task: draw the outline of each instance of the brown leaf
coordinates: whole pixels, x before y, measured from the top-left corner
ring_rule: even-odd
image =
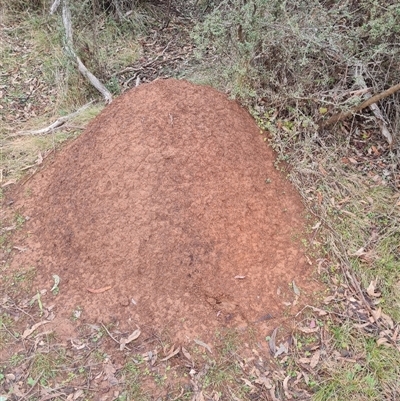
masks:
[[[318,363],[320,358],[320,353],[322,353],[318,350],[319,351],[316,351],[312,357],[310,362],[310,366],[311,368],[315,368],[316,367]]]
[[[295,294],[295,295],[300,296],[300,291],[296,284],[295,285],[295,281],[293,279],[292,284],[293,290]]]
[[[205,348],[211,353],[212,353],[211,347],[207,344],[199,340],[195,339],[193,341],[198,345],[199,345]]]
[[[375,292],[376,281],[374,280],[375,281],[371,281],[370,285],[368,286],[367,291],[368,295],[372,297],[380,297],[381,295],[381,293],[377,292]]]
[[[283,381],[283,386],[286,398],[288,399],[292,399],[293,398],[291,394],[289,392],[288,383],[290,379],[290,376],[287,376]]]
[[[321,164],[318,164],[318,168],[322,175],[325,176],[328,174],[327,172]]]
[[[382,314],[381,308],[376,309],[378,310],[373,310],[371,311],[372,315],[372,316],[374,320],[375,321],[379,320],[381,318]]]
[[[330,296],[326,297],[323,301],[325,304],[329,304],[331,302],[336,299],[335,296]]]
[[[298,330],[302,332],[307,334],[312,333],[318,332],[319,331],[319,327],[313,327],[315,328],[307,327],[298,327]]]
[[[183,347],[182,348],[182,352],[185,357],[191,362],[193,362],[193,360],[189,352]]]
[[[106,361],[103,365],[103,369],[109,384],[112,386],[114,386],[118,384],[118,380],[115,376],[116,369],[110,361]]]
[[[45,324],[49,323],[49,321],[43,321],[38,323],[37,323],[30,328],[31,329],[26,329],[22,335],[22,339],[25,339],[30,335],[39,327]]]
[[[266,389],[270,389],[272,388],[272,384],[271,380],[264,375],[260,375],[256,380],[253,381],[256,383],[265,386]]]
[[[366,252],[365,253],[365,249],[366,248],[362,247],[361,248],[357,250],[357,251],[352,254],[349,255],[351,256],[355,256],[359,257],[365,254]]]
[[[99,294],[97,293],[102,293],[111,289],[112,287],[110,286],[106,286],[108,287],[98,288],[100,289],[95,289],[87,288],[87,292],[88,291],[92,293]]]
[[[169,355],[159,361],[166,361],[176,355],[180,352],[180,347],[178,347],[178,348],[172,351]]]
[[[278,329],[279,328],[275,328],[270,337],[269,342],[269,347],[272,354],[275,354],[276,352],[276,345],[275,340],[276,342],[276,337]]]
[[[140,336],[141,332],[141,330],[140,329],[136,329],[131,335],[126,338],[121,338],[120,341],[120,351],[122,351],[125,347],[125,345],[136,339]]]

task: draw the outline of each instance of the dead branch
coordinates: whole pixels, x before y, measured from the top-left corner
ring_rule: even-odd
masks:
[[[329,118],[327,121],[320,123],[320,128],[322,129],[336,123],[349,117],[355,113],[378,102],[383,99],[391,95],[400,90],[400,83],[384,91],[369,98],[359,105],[354,107],[348,111],[338,113]]]
[[[55,0],[50,9],[50,14],[54,14],[54,13],[57,9],[61,1],[62,0]]]
[[[93,104],[93,101],[90,101],[90,102],[81,107],[77,110],[69,115],[58,118],[57,120],[48,126],[44,128],[36,130],[27,131],[23,131],[10,135],[10,137],[25,136],[42,135],[54,132],[55,129],[59,128],[63,125],[69,120],[72,119],[85,110],[92,104]]]
[[[62,18],[65,31],[66,39],[66,48],[68,52],[75,60],[82,75],[89,80],[89,81],[103,96],[105,100],[108,104],[112,102],[112,96],[105,86],[101,83],[99,79],[92,74],[86,67],[78,56],[74,50],[73,45],[73,36],[71,20],[71,13],[69,7],[68,0],[63,0]]]

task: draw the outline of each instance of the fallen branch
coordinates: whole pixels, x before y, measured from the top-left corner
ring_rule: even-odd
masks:
[[[71,14],[68,3],[68,0],[63,0],[62,18],[65,31],[66,39],[66,48],[69,53],[75,60],[82,75],[89,80],[89,81],[103,96],[105,100],[108,104],[112,102],[112,95],[105,86],[101,83],[99,79],[92,74],[86,67],[78,56],[74,50],[73,45],[73,36],[71,20]]]
[[[378,102],[379,101],[391,95],[400,90],[400,83],[384,91],[369,98],[359,105],[354,107],[348,111],[338,113],[329,118],[327,121],[320,123],[320,129],[325,128],[349,117],[355,113]],[[389,138],[388,139],[389,142]]]
[[[90,100],[90,102],[81,107],[77,110],[69,115],[58,118],[57,120],[48,126],[44,128],[36,130],[27,131],[23,131],[10,135],[10,137],[24,136],[43,135],[54,132],[55,129],[59,128],[63,125],[69,120],[72,119],[85,110],[94,102]]]
[[[50,9],[50,14],[54,14],[54,13],[57,9],[61,1],[62,0],[55,0]]]

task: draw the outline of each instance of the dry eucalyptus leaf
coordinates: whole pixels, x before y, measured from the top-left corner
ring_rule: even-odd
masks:
[[[379,292],[375,292],[376,285],[376,281],[371,281],[371,282],[368,287],[367,290],[368,295],[372,297],[380,297],[381,295],[381,293]]]
[[[281,343],[276,351],[274,355],[275,358],[284,353],[288,353],[289,347],[288,343],[286,341],[285,343]]]
[[[302,332],[307,334],[312,333],[318,332],[319,331],[319,327],[313,327],[315,328],[307,327],[298,327],[298,330]]]
[[[140,329],[136,329],[131,335],[126,338],[121,338],[120,341],[120,351],[122,351],[125,347],[125,345],[136,339],[140,336],[141,332],[141,330]]]
[[[207,344],[199,340],[195,339],[193,341],[198,345],[199,345],[205,348],[211,353],[212,353],[211,347]]]
[[[381,318],[382,314],[381,308],[376,309],[378,310],[372,310],[372,316],[374,320],[375,321],[379,320]]]
[[[328,304],[334,300],[335,300],[335,296],[329,296],[327,297],[323,300],[324,304]]]
[[[185,357],[191,362],[193,362],[193,360],[189,352],[183,347],[182,348],[182,352]]]
[[[45,324],[49,323],[49,321],[43,321],[33,325],[30,329],[26,329],[23,334],[22,337],[22,339],[25,339],[30,335],[39,327]]]
[[[103,364],[103,369],[107,379],[108,383],[112,386],[114,386],[118,384],[118,380],[115,376],[116,369],[110,361],[108,361]]]
[[[365,249],[366,248],[362,247],[355,252],[349,255],[351,256],[355,256],[359,257],[365,254]]]
[[[319,361],[321,352],[319,351],[320,350],[316,351],[312,357],[310,362],[310,366],[311,368],[315,368],[317,365]]]
[[[294,295],[300,296],[300,291],[296,284],[295,283],[294,279],[292,283],[294,293],[296,294]]]
[[[266,389],[271,389],[272,387],[272,385],[271,380],[264,375],[260,375],[256,380],[253,381],[256,383],[265,386]]]
[[[312,230],[317,230],[321,225],[321,221],[317,222],[312,228]]]
[[[277,330],[278,332],[278,328],[275,328],[270,337],[269,342],[269,347],[272,354],[275,354],[276,352],[276,343],[275,345]]]
[[[166,361],[176,355],[180,352],[180,347],[176,348],[178,349],[172,351],[169,355],[159,361]]]

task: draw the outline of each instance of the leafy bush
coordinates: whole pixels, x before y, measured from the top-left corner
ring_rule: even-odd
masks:
[[[278,105],[284,103],[289,106],[300,100],[306,113],[311,113],[310,103],[317,103],[322,99],[337,97],[341,90],[358,89],[360,71],[365,82],[377,92],[381,91],[400,81],[400,49],[396,40],[400,27],[400,3],[392,0],[384,5],[377,0],[365,0],[358,2],[332,0],[328,1],[302,0],[283,2],[276,0],[223,0],[194,28],[193,35],[199,57],[211,60],[217,75],[217,85],[230,89],[232,95],[246,101],[255,96],[268,99],[269,104]],[[386,110],[393,119],[400,114],[399,98]]]

